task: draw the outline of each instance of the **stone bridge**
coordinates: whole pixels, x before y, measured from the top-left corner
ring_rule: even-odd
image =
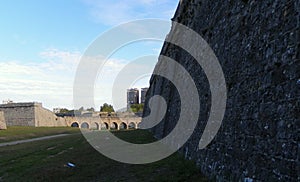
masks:
[[[137,129],[141,121],[141,117],[117,117],[111,116],[103,117],[97,116],[99,117],[65,117],[67,126],[83,128],[97,130],[113,130],[132,129]]]

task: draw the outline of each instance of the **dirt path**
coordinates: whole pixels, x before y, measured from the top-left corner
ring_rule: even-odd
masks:
[[[21,140],[14,141],[10,142],[0,143],[0,147],[15,145],[25,143],[31,142],[44,140],[56,138],[61,137],[67,136],[72,134],[57,134],[59,135],[54,135],[41,137],[29,139]]]

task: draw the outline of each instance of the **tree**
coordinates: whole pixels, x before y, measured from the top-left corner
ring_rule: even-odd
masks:
[[[131,111],[135,113],[140,112],[144,111],[143,110],[144,104],[132,104],[131,106],[130,104]]]
[[[56,115],[61,117],[68,116],[74,116],[75,113],[74,110],[69,110],[65,108],[62,109],[61,108],[59,113],[56,113]]]
[[[69,111],[69,110],[65,108],[61,108],[63,109],[60,109],[59,113],[68,113]]]
[[[95,112],[95,110],[92,106],[91,108],[88,108],[87,111],[94,112]]]
[[[84,107],[80,107],[79,110],[80,111],[84,111]]]
[[[115,112],[113,106],[106,103],[104,103],[103,106],[100,107],[100,112],[107,112],[112,113],[110,112]]]

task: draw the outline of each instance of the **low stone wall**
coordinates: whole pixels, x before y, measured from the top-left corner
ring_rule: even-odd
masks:
[[[4,114],[1,110],[0,113],[0,130],[7,129],[6,122],[5,121]]]

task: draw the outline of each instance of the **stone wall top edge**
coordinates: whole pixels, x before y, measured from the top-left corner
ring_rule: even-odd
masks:
[[[0,108],[5,108],[20,107],[29,107],[36,106],[40,106],[43,104],[36,102],[26,102],[22,103],[14,103],[4,104],[0,104]]]

